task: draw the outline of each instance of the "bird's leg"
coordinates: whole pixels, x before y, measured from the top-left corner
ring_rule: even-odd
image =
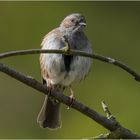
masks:
[[[71,109],[70,108],[72,105],[74,101],[75,97],[74,98],[74,93],[70,85],[69,87],[71,95],[69,96],[70,98],[70,104],[67,109]]]

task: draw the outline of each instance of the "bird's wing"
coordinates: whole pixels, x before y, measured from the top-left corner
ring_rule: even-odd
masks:
[[[59,59],[61,55],[59,54],[48,54],[42,53],[40,56],[40,60],[41,74],[44,80],[48,80],[46,79],[53,77],[54,74],[52,73],[57,73],[59,72],[61,68],[60,68],[62,64],[59,63],[62,63]],[[62,32],[58,29],[60,28],[57,28],[53,30],[46,35],[43,40],[41,44],[43,50],[44,49],[52,49],[50,50],[56,49],[60,49],[64,47],[65,47],[65,43]],[[57,64],[56,62],[57,60]]]

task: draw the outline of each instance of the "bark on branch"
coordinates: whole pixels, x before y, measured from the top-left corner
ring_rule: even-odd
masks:
[[[70,104],[71,106],[71,107],[84,114],[98,123],[107,129],[110,130],[113,135],[109,135],[111,137],[108,138],[140,138],[140,136],[139,136],[121,125],[116,119],[112,119],[112,117],[106,117],[100,114],[94,110],[83,104],[75,100],[74,100],[72,106],[70,97],[67,96],[63,94],[59,94],[55,93],[51,95],[51,96],[55,98],[59,101],[69,106]],[[140,82],[140,75],[137,73],[132,69],[126,65],[112,58],[103,56],[96,54],[89,54],[84,52],[72,50],[68,50],[68,48],[67,47],[62,50],[45,50],[37,49],[25,50],[15,51],[3,53],[0,54],[0,59],[12,56],[29,54],[48,53],[57,53],[61,54],[70,55],[68,54],[76,55],[93,58],[94,59],[98,59],[98,60],[113,64],[123,69],[129,73],[133,76],[134,76],[136,80]],[[25,75],[9,67],[4,64],[0,63],[0,71],[5,73],[6,74],[31,87],[41,92],[41,93],[48,94],[47,89],[47,87],[42,84],[29,76],[25,76]],[[108,109],[104,103],[104,111],[109,115],[111,114]],[[103,136],[109,136],[107,135],[105,135]]]

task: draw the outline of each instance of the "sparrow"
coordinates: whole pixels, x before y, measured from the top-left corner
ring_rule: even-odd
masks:
[[[89,72],[92,62],[91,58],[84,57],[80,56],[67,55],[61,54],[48,54],[42,53],[40,56],[41,75],[42,77],[43,84],[46,85],[49,92],[49,94],[53,94],[54,92],[63,93],[66,88],[70,87],[71,91],[72,95],[74,93],[73,92],[71,88],[72,85],[84,79]],[[86,21],[84,16],[78,13],[74,13],[69,15],[64,18],[59,27],[54,29],[45,36],[41,44],[43,50],[44,49],[62,49],[67,46],[66,45],[66,37],[69,44],[70,49],[87,52],[88,53],[92,53],[92,46],[84,32],[84,30],[86,26]],[[48,128],[52,130],[54,130],[61,127],[61,117],[60,102],[48,95],[45,95],[45,100],[40,112],[37,118],[37,121],[42,128]]]

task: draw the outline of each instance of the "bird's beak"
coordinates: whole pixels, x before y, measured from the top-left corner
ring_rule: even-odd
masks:
[[[85,28],[86,24],[85,22],[80,22],[79,24],[80,26],[84,26]]]

